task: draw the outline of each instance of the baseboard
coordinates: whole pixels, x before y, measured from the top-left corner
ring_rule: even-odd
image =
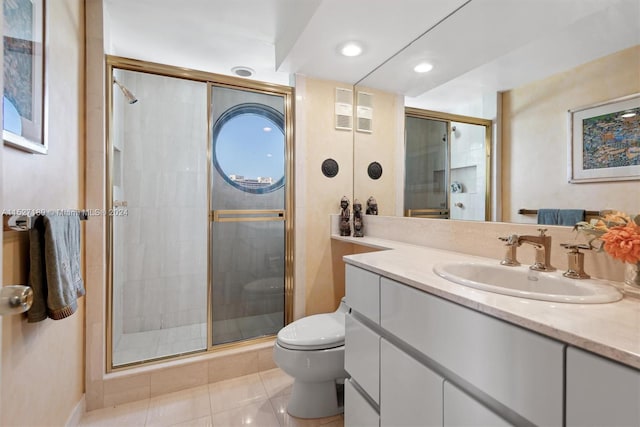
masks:
[[[79,425],[81,420],[83,416],[86,411],[86,405],[85,394],[83,394],[79,402],[78,402],[69,416],[65,424],[65,427],[75,427]]]

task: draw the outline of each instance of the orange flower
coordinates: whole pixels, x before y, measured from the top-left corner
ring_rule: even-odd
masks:
[[[630,222],[623,226],[618,226],[610,228],[601,238],[604,243],[604,250],[611,256],[624,262],[635,264],[640,262],[640,227],[633,222]]]

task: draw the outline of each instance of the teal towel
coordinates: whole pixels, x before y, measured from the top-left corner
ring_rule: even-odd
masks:
[[[47,316],[55,320],[63,319],[73,314],[77,309],[77,298],[85,294],[80,264],[80,218],[75,215],[45,215],[36,217],[33,226],[29,232],[30,246],[30,258],[29,281],[34,293],[34,298],[32,306],[28,312],[28,322],[36,322],[44,320]]]
[[[560,209],[558,215],[558,225],[571,226],[575,226],[579,222],[585,221],[585,210],[575,209]]]
[[[538,224],[573,226],[579,222],[584,221],[585,217],[585,210],[575,209],[539,209],[537,219]]]
[[[559,209],[539,209],[537,216],[537,224],[554,225],[558,225],[558,221]]]

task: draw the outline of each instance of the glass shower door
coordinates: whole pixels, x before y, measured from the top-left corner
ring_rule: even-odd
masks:
[[[228,87],[211,85],[212,138],[211,227],[211,287],[212,344],[216,345],[272,335],[285,325],[285,247],[286,243],[285,232],[287,218],[285,184],[286,145],[285,124],[285,100],[283,96]]]
[[[111,255],[112,259],[111,326],[111,366],[116,367],[207,349],[207,239],[208,221],[207,186],[207,84],[166,76],[114,68],[113,111],[110,129],[111,153],[110,168],[112,207],[121,214],[109,218],[112,225]]]
[[[448,193],[449,182],[448,163],[448,123],[444,121],[415,117],[406,116],[405,127],[405,183],[404,202],[405,216],[433,218],[449,218]]]

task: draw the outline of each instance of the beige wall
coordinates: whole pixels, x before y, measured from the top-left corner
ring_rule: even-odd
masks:
[[[3,208],[76,209],[84,207],[84,9],[82,0],[58,0],[48,2],[47,13],[46,84],[48,91],[48,155],[31,155],[9,148],[2,148],[3,162]],[[30,325],[22,316],[3,317],[1,369],[2,373],[0,425],[64,425],[82,396],[84,388],[84,302],[81,298],[78,311],[68,318],[57,321],[48,320]],[[3,284],[26,283],[28,244],[25,233],[9,232],[3,234]]]
[[[365,208],[368,197],[373,195],[378,202],[380,215],[392,215],[396,213],[397,189],[402,188],[397,181],[397,160],[401,155],[402,130],[403,122],[403,99],[397,95],[366,88],[357,89],[373,94],[373,133],[353,132],[335,129],[334,104],[336,87],[354,89],[343,83],[296,76],[296,288],[296,302],[295,317],[333,311],[345,293],[343,256],[364,250],[360,247],[330,240],[329,214],[340,213],[340,199],[345,196],[349,197],[351,213],[355,196]],[[332,158],[339,163],[339,174],[333,178],[326,178],[321,171],[321,163],[328,158]],[[383,176],[378,180],[371,180],[367,174],[367,166],[375,160],[383,166]],[[364,232],[366,236],[366,215]]]
[[[354,198],[358,199],[363,205],[363,209],[366,209],[366,201],[372,195],[378,203],[379,215],[392,215],[396,214],[397,191],[401,193],[404,186],[404,170],[397,171],[398,158],[403,164],[404,160],[401,149],[404,143],[404,117],[403,98],[398,95],[364,87],[358,87],[357,90],[373,94],[373,128],[371,133],[354,132]],[[371,162],[377,162],[381,164],[384,173],[379,179],[373,180],[368,176],[367,169]],[[400,145],[396,142],[400,140]],[[397,177],[401,177],[399,182]]]
[[[337,245],[330,240],[329,213],[340,213],[340,199],[345,195],[352,201],[353,154],[352,145],[353,132],[335,129],[334,109],[335,87],[351,89],[351,86],[336,82],[319,80],[297,76],[296,81],[296,208],[296,246],[302,245],[304,253],[303,262],[297,262],[296,267],[304,269],[304,276],[297,275],[296,287],[298,291],[304,290],[306,308],[303,314],[307,315],[335,310],[340,300],[344,295],[344,266],[341,259],[344,254],[351,253],[351,245]],[[332,158],[339,163],[339,172],[335,178],[326,178],[321,171],[321,163],[328,158]],[[297,314],[301,311],[298,303]]]
[[[572,208],[598,210],[611,208],[631,212],[640,212],[640,200],[637,181],[571,184],[567,183],[567,111],[576,108],[640,92],[640,46],[636,46],[580,66],[576,68],[504,93],[502,97],[502,213],[504,221],[535,222],[535,216],[527,217],[516,214],[519,208]]]

